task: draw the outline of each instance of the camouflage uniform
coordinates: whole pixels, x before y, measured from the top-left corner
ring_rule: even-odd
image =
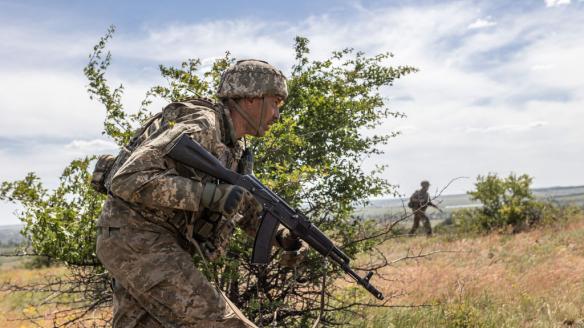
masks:
[[[104,266],[115,279],[113,327],[255,327],[252,323],[234,315],[238,311],[194,266],[192,258],[196,241],[192,239],[194,227],[202,222],[209,223],[212,227],[239,224],[248,232],[256,231],[257,218],[246,218],[238,214],[229,219],[200,207],[203,188],[206,182],[213,182],[212,178],[177,163],[165,156],[169,144],[184,132],[206,148],[228,168],[236,170],[243,150],[242,142],[235,139],[228,111],[224,106],[203,100],[195,100],[186,102],[170,104],[138,133],[127,149],[123,149],[117,158],[105,182],[109,194],[98,222],[97,255]],[[219,257],[225,248],[230,235],[211,235],[211,244],[215,246],[207,250],[208,257]],[[228,234],[233,230],[223,229]]]
[[[424,227],[427,235],[432,235],[432,228],[428,217],[425,212],[428,206],[435,206],[431,201],[430,197],[427,191],[422,189],[414,192],[410,198],[411,207],[414,213],[414,222],[409,234],[413,235],[419,227],[420,221],[422,221]]]

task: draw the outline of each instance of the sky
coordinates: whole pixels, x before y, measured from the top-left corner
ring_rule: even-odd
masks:
[[[383,147],[384,154],[363,160],[366,171],[381,163],[388,166],[383,175],[403,196],[413,192],[424,178],[431,182],[431,191],[455,194],[470,191],[477,176],[492,172],[504,176],[512,172],[534,176],[534,187],[583,185],[584,141],[584,0],[485,1],[240,1],[8,1],[0,1],[0,182],[22,179],[29,172],[36,172],[48,188],[56,187],[63,168],[73,159],[96,153],[116,153],[114,142],[102,135],[104,108],[89,99],[82,71],[92,47],[112,24],[118,28],[109,46],[114,60],[106,76],[112,85],[125,85],[123,102],[128,112],[136,110],[147,88],[165,82],[159,77],[158,64],[177,65],[189,58],[201,58],[205,67],[229,50],[235,58],[258,58],[266,60],[287,73],[294,63],[293,42],[296,35],[310,38],[311,59],[324,59],[333,51],[348,47],[373,55],[389,51],[395,56],[387,65],[409,65],[419,68],[419,72],[403,77],[382,92],[391,110],[406,113],[406,119],[388,119],[375,130],[362,133],[384,133],[400,130],[402,134]],[[14,214],[15,206],[0,202],[0,225],[19,223]],[[161,109],[165,103],[154,103],[153,112]]]

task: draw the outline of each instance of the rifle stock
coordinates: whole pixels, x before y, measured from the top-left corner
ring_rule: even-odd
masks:
[[[264,211],[259,229],[254,242],[254,247],[251,260],[253,264],[264,265],[269,264],[272,241],[280,223],[307,243],[312,248],[324,256],[330,259],[342,268],[344,272],[350,276],[379,300],[383,300],[383,294],[368,282],[373,273],[369,271],[365,277],[361,277],[349,266],[350,258],[345,254],[319,229],[300,211],[293,208],[276,194],[251,175],[241,175],[226,168],[210,153],[186,134],[182,134],[173,144],[166,155],[175,160],[185,165],[230,184],[237,185],[247,189],[264,206]]]

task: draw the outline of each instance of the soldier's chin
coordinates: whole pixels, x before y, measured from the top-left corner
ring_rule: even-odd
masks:
[[[270,129],[270,125],[269,125],[265,127],[260,127],[258,131],[257,130],[255,136],[257,137],[261,137],[265,135],[268,130]]]
[[[261,137],[265,135],[266,131],[265,129],[261,128],[259,130],[258,129],[254,135],[256,137]]]

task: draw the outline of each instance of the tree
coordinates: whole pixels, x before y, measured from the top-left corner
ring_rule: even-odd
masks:
[[[289,97],[282,111],[281,120],[262,138],[249,138],[248,143],[255,153],[255,175],[294,206],[301,207],[317,225],[337,242],[349,256],[354,258],[373,249],[392,230],[363,220],[357,220],[351,216],[355,206],[366,203],[368,198],[392,192],[394,188],[379,176],[385,166],[378,166],[373,172],[366,172],[361,168],[362,159],[381,152],[378,147],[399,134],[395,132],[384,135],[364,136],[362,132],[375,127],[387,118],[401,118],[403,114],[390,111],[380,93],[382,87],[391,86],[395,80],[417,70],[408,66],[386,66],[392,55],[385,53],[371,57],[349,48],[333,52],[330,58],[322,61],[309,60],[309,39],[297,37],[295,45],[296,60],[289,77]],[[248,264],[252,240],[239,231],[231,244],[226,257],[211,263],[209,270],[204,270],[253,321],[265,324],[274,322],[283,326],[305,326],[318,315],[322,276],[327,275],[325,312],[350,311],[365,304],[356,298],[346,300],[342,298],[343,289],[334,282],[342,276],[337,268],[322,265],[322,258],[313,253],[308,256],[304,270],[299,273],[282,267],[275,261],[262,271]],[[110,299],[102,297],[109,292],[103,272],[93,253],[85,250],[93,249],[93,228],[103,198],[90,190],[88,164],[91,158],[73,163],[63,174],[60,187],[54,193],[48,193],[33,173],[23,180],[3,183],[0,198],[20,203],[26,210],[18,215],[26,224],[25,232],[33,241],[33,247],[38,254],[48,254],[72,267],[102,278],[92,291],[103,302],[84,304],[88,306],[107,306]],[[88,90],[90,97],[102,103],[106,110],[103,132],[121,146],[127,143],[134,129],[152,114],[147,108],[154,96],[171,101],[179,101],[199,96],[213,97],[222,71],[235,61],[228,52],[206,72],[200,72],[201,60],[190,59],[182,63],[179,68],[160,66],[160,71],[170,84],[166,86],[155,86],[149,90],[139,110],[133,114],[126,113],[122,105],[123,85],[113,89],[107,84],[105,73],[111,62],[111,53],[104,53],[108,41],[115,32],[112,26],[94,48],[84,72],[89,81]],[[58,250],[64,243],[66,247],[77,247],[80,251],[74,255]],[[322,321],[329,324],[338,323],[339,316],[325,316]],[[76,227],[82,224],[85,230]]]
[[[64,170],[58,187],[54,190],[50,191],[45,188],[37,175],[29,173],[24,179],[12,182],[3,182],[0,188],[0,199],[18,203],[24,209],[16,214],[25,225],[21,233],[31,241],[32,252],[27,249],[23,251],[25,255],[39,255],[47,258],[49,262],[57,261],[66,265],[69,270],[65,277],[46,276],[43,282],[26,285],[15,285],[8,281],[0,283],[0,291],[16,292],[26,292],[35,305],[50,304],[56,308],[50,313],[56,326],[66,326],[70,324],[81,326],[85,323],[100,324],[109,322],[109,316],[102,311],[111,307],[110,279],[104,269],[98,261],[95,254],[95,222],[100,212],[104,197],[93,190],[90,184],[91,174],[88,169],[92,157],[79,160],[74,160]],[[34,305],[35,312],[26,314],[26,318],[34,321],[47,319],[47,315],[37,311]],[[34,295],[46,295],[41,302],[34,301]]]

